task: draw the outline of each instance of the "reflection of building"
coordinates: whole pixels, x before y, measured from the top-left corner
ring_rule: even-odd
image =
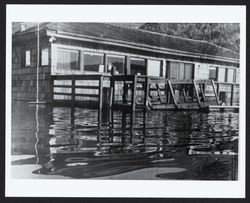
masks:
[[[118,74],[123,74],[127,75],[132,74],[156,76],[161,77],[180,80],[195,79],[211,79],[224,83],[220,85],[219,97],[222,102],[227,103],[230,97],[231,86],[226,85],[230,83],[238,83],[239,67],[239,55],[232,51],[206,42],[176,37],[134,29],[124,28],[105,23],[41,23],[39,33],[40,37],[39,91],[39,100],[49,100],[52,98],[51,91],[51,75],[74,75],[93,74],[100,73],[109,75],[113,66]],[[12,95],[14,99],[30,100],[34,100],[36,95],[36,78],[37,38],[37,27],[34,26],[28,29],[20,31],[13,34],[12,66],[13,71],[12,84]],[[238,93],[235,89],[234,95],[238,98]],[[95,85],[90,82],[82,85]],[[86,94],[94,93],[94,89]],[[62,90],[67,93],[67,87]]]

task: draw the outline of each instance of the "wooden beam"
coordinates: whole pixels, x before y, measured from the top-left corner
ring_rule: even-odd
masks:
[[[177,102],[175,98],[174,92],[172,87],[171,82],[172,81],[168,80],[168,84],[170,89],[171,96],[172,96],[175,107],[178,108],[178,106]]]
[[[219,100],[218,95],[215,88],[214,80],[211,80],[211,82],[214,94],[215,94],[216,101],[219,106]],[[219,84],[218,82],[217,85]]]

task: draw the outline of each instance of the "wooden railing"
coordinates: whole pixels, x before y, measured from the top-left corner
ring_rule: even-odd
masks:
[[[202,107],[204,102],[208,102],[206,92],[208,86],[218,106],[220,103],[219,93],[222,87],[231,87],[231,92],[230,105],[233,105],[235,91],[239,88],[239,84],[233,83],[224,83],[211,80],[171,80],[159,77],[135,75],[114,75],[94,74],[92,75],[56,75],[52,76],[52,85],[53,101],[65,101],[72,104],[84,102],[87,100],[91,101],[95,100],[99,109],[102,109],[104,103],[108,104],[107,106],[111,107],[118,101],[115,101],[115,95],[117,92],[117,88],[122,88],[122,95],[120,95],[123,105],[130,105],[131,110],[135,110],[138,96],[142,97],[142,105],[147,106],[150,97],[157,95],[160,104],[171,104],[178,108],[180,102],[176,99],[175,91],[178,90],[183,95],[184,103],[188,103],[191,97],[192,101],[196,101],[199,107]],[[115,83],[119,83],[122,85],[116,87]],[[128,99],[128,91],[130,91],[129,100]],[[104,91],[105,87],[107,91]]]
[[[108,75],[103,75],[99,74],[101,75],[55,75],[51,77],[52,79],[52,87],[53,101],[67,101],[72,103],[73,104],[76,102],[80,103],[80,102],[85,100],[83,99],[77,99],[78,97],[83,98],[95,98],[98,102],[98,108],[102,109],[103,105],[103,87],[105,81],[110,81],[110,76]],[[83,90],[88,91],[85,93],[82,91]],[[55,91],[58,90],[60,91]]]

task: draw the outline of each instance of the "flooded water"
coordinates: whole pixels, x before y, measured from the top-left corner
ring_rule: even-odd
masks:
[[[117,111],[111,112],[80,108],[60,107],[30,105],[26,102],[12,102],[12,135],[11,139],[12,167],[12,178],[83,178],[112,179],[175,180],[237,180],[238,176],[238,128],[239,114],[230,112],[217,112],[203,113],[195,111],[155,111],[128,113]]]

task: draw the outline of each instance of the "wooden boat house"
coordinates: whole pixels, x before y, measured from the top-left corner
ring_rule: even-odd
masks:
[[[126,28],[106,23],[41,23],[25,30],[21,30],[13,34],[12,39],[12,99],[31,101],[62,102],[99,105],[101,109],[104,105],[113,106],[120,104],[120,107],[129,105],[134,109],[140,106],[149,106],[153,108],[187,108],[196,106],[200,108],[211,104],[222,105],[237,105],[239,101],[239,54],[232,51],[207,42],[166,35],[135,29]]]

